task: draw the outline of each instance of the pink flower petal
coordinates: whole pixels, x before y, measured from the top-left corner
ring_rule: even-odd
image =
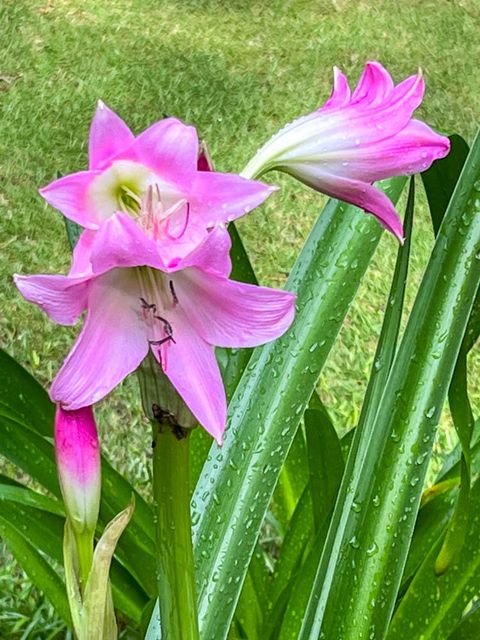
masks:
[[[272,193],[277,190],[277,187],[246,179],[234,174],[226,174],[211,172],[198,172],[193,183],[191,208],[193,217],[202,222],[204,226],[211,227],[219,223],[226,223],[244,215],[259,205]]]
[[[223,383],[214,352],[214,348],[193,331],[191,326],[181,309],[177,308],[174,321],[174,333],[176,342],[168,343],[166,354],[159,358],[158,349],[152,346],[153,353],[161,362],[163,370],[179,394],[202,426],[221,444],[226,422],[226,398]]]
[[[101,169],[107,164],[109,160],[131,145],[134,140],[134,136],[124,121],[101,101],[99,101],[90,129],[89,148],[89,165],[90,169]]]
[[[334,82],[331,96],[323,106],[322,109],[332,109],[344,107],[349,103],[351,97],[351,93],[346,76],[335,66],[334,69]]]
[[[196,171],[198,152],[198,141],[196,128],[186,125],[174,118],[168,118],[154,124],[137,137],[134,144],[122,157],[144,164],[164,179],[172,183],[189,187]]]
[[[80,236],[73,251],[72,260],[72,265],[69,274],[70,277],[91,274],[92,270],[91,265],[91,254],[92,248],[96,235],[96,231],[88,229],[86,229]]]
[[[197,267],[204,272],[224,277],[228,277],[232,267],[229,253],[231,246],[231,240],[228,231],[223,227],[215,227],[195,249],[184,258],[177,261],[172,261],[169,265],[170,269],[176,271],[190,267]]]
[[[94,404],[105,396],[131,372],[135,370],[147,354],[149,346],[144,322],[139,303],[139,287],[137,277],[134,270],[112,270],[92,282],[88,302],[88,311],[84,326],[80,335],[52,384],[50,395],[53,400],[61,404],[64,409],[71,410]]]
[[[361,150],[354,152],[345,152],[342,162],[333,163],[329,164],[329,171],[337,175],[367,182],[372,182],[387,178],[393,175],[410,175],[424,171],[437,159],[444,157],[448,153],[450,146],[449,139],[436,133],[421,121],[411,120],[407,126],[394,136],[385,139],[369,146],[365,145]]]
[[[40,193],[45,200],[52,206],[60,211],[68,218],[89,229],[97,229],[101,221],[89,202],[88,197],[88,189],[92,182],[101,172],[97,171],[83,171],[68,175],[59,179],[40,189]]]
[[[63,325],[74,325],[87,306],[89,283],[89,276],[73,277],[57,275],[34,275],[30,276],[14,275],[14,282],[25,299],[38,305],[53,321]]]
[[[403,242],[403,226],[394,206],[390,200],[384,193],[367,183],[336,176],[331,176],[323,175],[320,190],[327,195],[347,202],[361,208],[367,212],[373,214],[385,228]]]
[[[365,67],[362,75],[351,98],[351,104],[361,103],[361,107],[372,106],[376,106],[389,99],[392,94],[394,88],[394,84],[390,75],[380,63],[375,62],[368,62]]]
[[[203,273],[197,269],[187,269],[175,275],[175,287],[180,305],[185,311],[191,324],[206,341],[218,346],[227,347],[250,347],[259,345],[275,339],[284,333],[292,323],[295,311],[295,297],[293,293],[233,281]]]
[[[134,220],[124,213],[116,213],[106,220],[97,233],[92,248],[91,257],[92,267],[95,274],[101,274],[118,267],[150,266],[165,271],[165,266],[159,252],[157,245]]]

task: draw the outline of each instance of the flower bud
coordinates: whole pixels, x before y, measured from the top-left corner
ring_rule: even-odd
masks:
[[[87,532],[94,532],[98,517],[101,486],[101,475],[100,452],[96,426],[91,406],[71,411],[65,411],[59,405],[56,410],[55,423],[55,447],[58,475],[68,517],[76,534]]]

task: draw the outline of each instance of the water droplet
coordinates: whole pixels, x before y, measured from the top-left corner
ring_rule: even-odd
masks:
[[[436,407],[434,406],[432,406],[425,412],[425,416],[428,418],[432,418],[436,410]]]
[[[362,508],[362,507],[361,503],[357,501],[353,501],[351,507],[352,510],[357,513],[361,512]]]
[[[349,540],[349,544],[353,547],[351,548],[358,549],[360,546],[360,544],[356,536],[355,535]]]
[[[373,542],[368,548],[366,552],[367,556],[370,557],[374,556],[378,551],[378,544],[377,546],[376,542]]]

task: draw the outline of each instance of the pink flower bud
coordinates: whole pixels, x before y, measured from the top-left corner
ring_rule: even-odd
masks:
[[[91,406],[71,411],[65,411],[58,405],[55,418],[55,446],[58,474],[67,514],[75,531],[80,534],[86,531],[93,532],[98,518],[101,484],[100,452],[96,426]]]

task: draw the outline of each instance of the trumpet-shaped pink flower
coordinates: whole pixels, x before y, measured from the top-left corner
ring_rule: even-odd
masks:
[[[68,516],[75,531],[80,534],[85,532],[94,533],[98,517],[101,486],[100,453],[96,427],[91,406],[86,407],[71,411],[65,411],[62,407],[57,407],[55,418],[55,450],[59,479]]]
[[[422,122],[412,119],[413,112],[421,103],[424,92],[424,81],[421,74],[412,76],[395,86],[389,73],[377,62],[368,62],[356,89],[351,92],[346,76],[335,67],[333,93],[322,108],[287,125],[259,150],[242,173],[245,177],[259,176],[274,168],[290,174],[309,186],[328,195],[355,205],[374,215],[390,231],[401,240],[403,236],[402,224],[389,198],[371,185],[375,181],[398,175],[410,175],[427,169],[435,159],[444,157],[449,152],[449,139],[439,135]]]
[[[128,374],[136,369],[151,349],[164,372],[197,419],[221,443],[226,420],[226,402],[224,390],[213,347],[252,347],[276,338],[288,328],[293,320],[295,297],[292,293],[235,282],[228,279],[231,268],[229,256],[230,238],[225,228],[218,227],[211,231],[195,249],[183,257],[176,256],[174,240],[168,252],[127,214],[118,212],[106,219],[94,235],[88,230],[83,233],[76,250],[73,268],[68,276],[53,275],[15,276],[16,283],[25,298],[37,304],[55,321],[62,324],[74,324],[83,310],[87,311],[85,323],[78,339],[53,382],[50,393],[52,399],[70,411],[93,404],[102,398]],[[147,218],[155,217],[155,206],[147,196],[147,209],[141,212]]]
[[[41,195],[68,218],[91,230],[98,230],[102,223],[116,212],[121,211],[135,219],[148,235],[168,249],[174,239],[176,255],[185,255],[206,236],[208,230],[220,223],[225,223],[245,214],[263,202],[276,188],[232,174],[197,171],[198,143],[196,130],[174,118],[167,118],[158,122],[136,137],[121,119],[100,101],[91,125],[89,144],[89,170],[68,175],[40,190]],[[146,210],[151,211],[153,203],[156,216],[143,215]],[[146,202],[147,197],[151,200],[149,207]]]

